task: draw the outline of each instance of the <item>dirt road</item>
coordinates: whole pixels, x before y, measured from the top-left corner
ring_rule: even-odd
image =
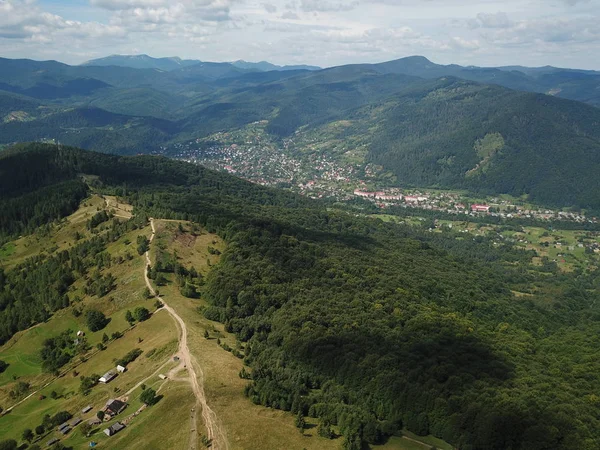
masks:
[[[202,415],[207,431],[207,436],[212,442],[212,450],[228,450],[229,446],[224,432],[218,423],[216,415],[207,404],[202,383],[204,378],[203,372],[199,366],[197,368],[198,372],[196,372],[195,362],[189,350],[187,343],[187,328],[185,323],[175,310],[166,303],[163,298],[157,295],[147,275],[147,269],[151,264],[149,252],[146,252],[146,266],[144,269],[144,278],[147,286],[151,293],[164,304],[164,309],[170,314],[177,324],[181,332],[177,356],[180,358],[179,370],[183,369],[187,370],[192,389],[197,400],[197,405],[191,413],[194,416],[199,405],[201,407]],[[194,423],[191,430],[192,434],[190,444],[190,448],[196,449],[197,443],[195,425]],[[151,244],[155,236],[155,229],[154,220],[150,219],[152,234],[149,240]],[[169,379],[176,371],[172,370],[169,375]]]

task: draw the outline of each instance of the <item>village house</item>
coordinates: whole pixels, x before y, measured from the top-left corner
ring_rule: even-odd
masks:
[[[107,436],[112,436],[121,430],[125,428],[125,427],[126,426],[119,422],[116,422],[116,423],[112,425],[103,431]]]
[[[119,365],[117,365],[116,370],[117,368],[117,372],[122,373],[123,373],[127,370],[126,367]]]
[[[354,190],[354,195],[365,198],[371,198],[376,197],[377,192],[371,192],[358,190]]]
[[[490,208],[490,206],[481,204],[475,204],[471,205],[471,211],[476,212],[485,212],[485,213],[489,212]]]

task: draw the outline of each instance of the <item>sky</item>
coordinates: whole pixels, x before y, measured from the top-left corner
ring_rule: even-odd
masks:
[[[540,66],[545,65],[600,70],[600,0],[255,0],[0,0],[0,56],[10,58],[53,59],[72,64],[112,54],[148,54],[155,57],[175,56],[206,61],[265,60],[278,64],[312,64],[324,67],[359,62],[379,62],[414,55],[424,55],[436,63],[487,66],[513,65]]]

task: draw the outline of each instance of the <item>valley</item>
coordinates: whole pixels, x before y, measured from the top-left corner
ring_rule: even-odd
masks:
[[[489,68],[436,64],[422,57],[325,68],[244,62],[214,63],[191,59],[111,56],[76,66],[50,61],[0,59],[0,447],[63,450],[90,448],[130,449],[311,450],[596,450],[600,445],[600,364],[598,356],[600,329],[600,113],[596,96],[598,72],[521,66]]]
[[[100,62],[75,67],[53,62],[0,59],[0,116],[0,146],[25,141],[48,142],[119,154],[162,154],[200,162],[267,185],[297,188],[317,197],[344,198],[344,183],[372,182],[378,188],[389,187],[469,191],[480,197],[510,195],[550,209],[572,208],[600,212],[597,179],[600,111],[588,91],[600,79],[595,72],[584,73],[560,69],[482,68],[437,65],[419,56],[378,64],[347,65],[320,70],[271,68],[267,71],[247,64],[213,63],[142,57],[124,59],[115,67]],[[571,89],[559,90],[560,83],[568,82]],[[546,92],[568,95],[564,99]]]

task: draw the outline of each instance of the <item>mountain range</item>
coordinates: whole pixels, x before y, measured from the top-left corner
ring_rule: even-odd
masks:
[[[367,150],[363,163],[376,163],[392,173],[399,185],[462,188],[489,193],[527,194],[533,199],[547,204],[600,209],[600,192],[596,175],[600,166],[600,72],[571,69],[510,67],[488,68],[436,64],[423,57],[416,56],[378,64],[355,64],[319,70],[274,66],[267,63],[216,63],[168,58],[156,59],[144,56],[114,56],[77,66],[48,61],[0,59],[0,144],[36,140],[54,140],[98,151],[125,154],[162,152],[169,145],[210,136],[219,131],[240,129],[256,121],[268,120],[267,130],[274,139],[282,140],[312,132],[324,137],[324,145],[332,137],[351,136]],[[342,129],[330,125],[343,122]]]

